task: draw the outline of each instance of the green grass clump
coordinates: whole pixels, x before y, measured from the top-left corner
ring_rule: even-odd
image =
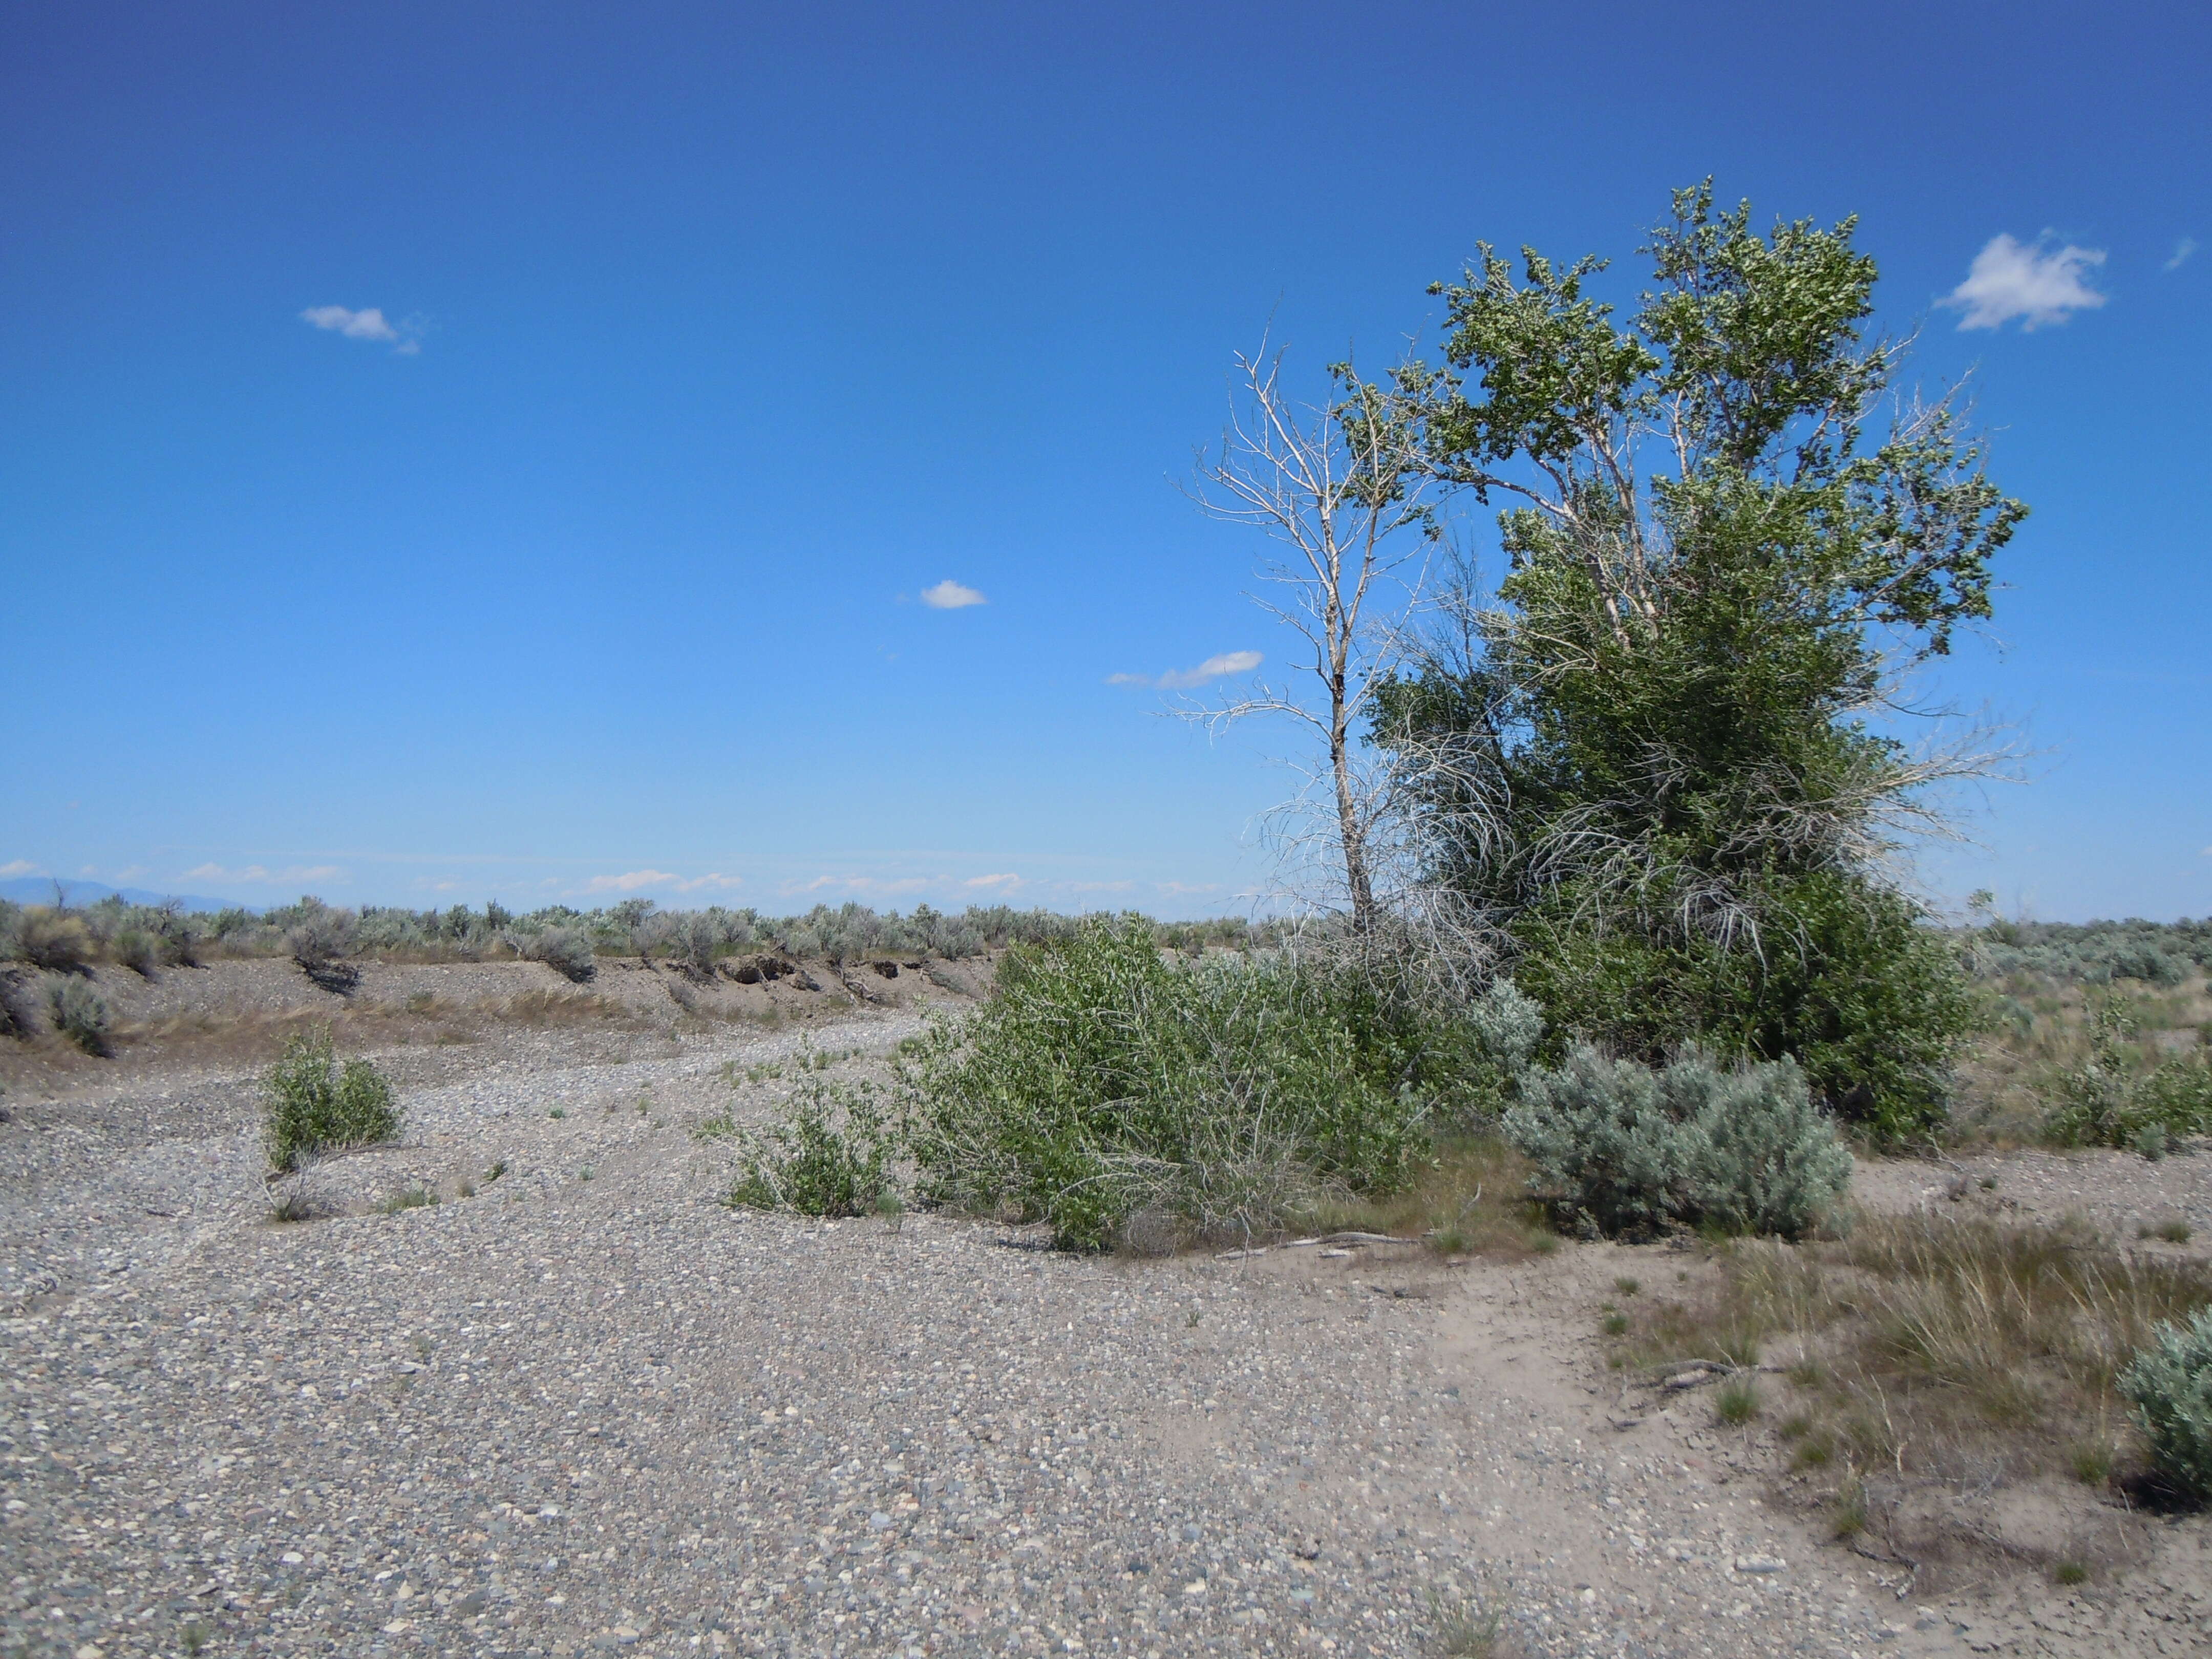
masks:
[[[341,1068],[335,1061],[330,1028],[325,1024],[295,1036],[264,1080],[264,1145],[271,1170],[282,1172],[295,1170],[303,1158],[398,1139],[403,1116],[390,1083],[372,1062],[360,1059],[347,1060]]]
[[[733,1206],[787,1211],[828,1218],[861,1216],[883,1209],[886,1196],[897,1199],[894,1167],[901,1141],[872,1085],[835,1085],[811,1076],[797,1090],[781,1116],[760,1131],[739,1131],[739,1173],[726,1198]]]
[[[1755,1382],[1749,1378],[1740,1377],[1732,1379],[1722,1385],[1715,1397],[1715,1414],[1718,1421],[1728,1426],[1743,1426],[1757,1417],[1759,1407]]]

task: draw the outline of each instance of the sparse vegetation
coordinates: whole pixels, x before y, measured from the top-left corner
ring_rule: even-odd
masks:
[[[2110,1429],[2133,1401],[2162,1425],[2151,1437],[2182,1485],[2201,1421],[2206,1475],[2212,1476],[2212,1272],[2203,1262],[2120,1249],[2075,1223],[2044,1226],[1923,1213],[1860,1217],[1846,1238],[1803,1243],[1731,1241],[1717,1250],[1706,1289],[1641,1302],[1632,1316],[1628,1357],[1647,1365],[1696,1359],[1749,1368],[1770,1354],[1788,1361],[1789,1400],[1784,1432],[1796,1471],[1809,1479],[1838,1463],[1844,1478],[1831,1492],[1839,1518],[1865,1526],[1864,1471],[1899,1479],[1954,1480],[1997,1466],[2021,1476],[2040,1470],[2097,1484],[2111,1477],[2120,1453]]]
[[[1503,1621],[1499,1610],[1486,1606],[1479,1598],[1431,1595],[1431,1611],[1440,1652],[1448,1659],[1490,1659],[1497,1651]]]
[[[738,1130],[740,1172],[727,1197],[734,1206],[784,1210],[826,1218],[860,1216],[879,1209],[887,1194],[896,1196],[900,1139],[872,1084],[837,1085],[811,1076],[799,1085],[781,1114],[763,1130]]]
[[[380,1212],[388,1216],[396,1215],[410,1210],[434,1206],[441,1202],[440,1195],[434,1188],[419,1182],[413,1182],[388,1194],[377,1206]]]
[[[292,1171],[302,1158],[393,1140],[400,1134],[402,1118],[390,1083],[373,1063],[364,1059],[349,1060],[340,1067],[334,1060],[331,1029],[324,1024],[295,1035],[264,1080],[265,1150],[272,1170]]]

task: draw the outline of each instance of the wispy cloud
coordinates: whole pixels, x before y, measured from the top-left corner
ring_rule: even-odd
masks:
[[[301,881],[326,880],[343,876],[342,867],[328,865],[288,866],[274,870],[258,864],[231,870],[209,861],[184,872],[186,879],[270,884],[286,884]]]
[[[829,890],[854,893],[890,896],[921,890],[933,884],[928,878],[916,877],[890,878],[866,876],[833,876],[825,874],[804,881],[788,881],[781,884],[779,890],[784,896],[819,892]]]
[[[612,875],[603,875],[592,878],[586,884],[587,890],[598,892],[610,891],[633,892],[647,887],[672,885],[681,878],[672,872],[647,869]]]
[[[1200,686],[1218,678],[1255,670],[1264,660],[1262,653],[1255,651],[1238,651],[1218,654],[1189,669],[1167,671],[1156,677],[1122,672],[1108,676],[1107,684],[1133,684],[1167,690],[1186,690]]]
[[[979,590],[947,579],[921,591],[920,597],[925,605],[933,609],[950,610],[986,605],[988,599]]]
[[[302,319],[319,330],[336,332],[346,338],[391,344],[399,355],[418,355],[421,347],[417,329],[409,323],[392,324],[378,307],[355,310],[337,304],[308,307],[300,313]]]
[[[12,878],[41,875],[45,873],[43,868],[28,860],[18,859],[0,866],[0,878]]]
[[[968,888],[1012,892],[1024,885],[1024,878],[1014,872],[998,872],[967,878],[963,884]]]
[[[690,878],[671,872],[648,868],[616,874],[592,877],[585,884],[587,891],[633,893],[647,889],[663,889],[683,892],[726,890],[742,885],[742,878],[716,872]]]
[[[2106,261],[2106,252],[2070,245],[2049,250],[2043,239],[2026,245],[2002,233],[1991,240],[1974,258],[1967,278],[1941,303],[1964,311],[1960,330],[1997,329],[2014,319],[2022,319],[2025,331],[2065,321],[2075,311],[2102,307],[2108,297],[2087,285],[2086,276]]]
[[[2163,263],[2163,269],[2170,272],[2179,270],[2197,251],[2198,244],[2193,237],[2185,236],[2178,240],[2172,256]]]
[[[1163,881],[1153,884],[1158,891],[1171,896],[1189,896],[1212,893],[1220,891],[1220,884],[1187,884],[1171,881]]]

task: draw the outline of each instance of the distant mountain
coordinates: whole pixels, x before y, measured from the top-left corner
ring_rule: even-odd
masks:
[[[153,905],[176,897],[186,911],[210,912],[232,908],[234,902],[202,896],[170,894],[135,888],[118,889],[95,881],[63,878],[62,884],[70,907],[87,905],[114,893],[130,903]],[[0,880],[0,898],[24,904],[52,904],[54,897],[54,881],[42,876]]]

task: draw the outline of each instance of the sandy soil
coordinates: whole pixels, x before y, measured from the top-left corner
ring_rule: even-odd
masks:
[[[209,1030],[100,1063],[10,1051],[0,1149],[2,1652],[461,1654],[1442,1654],[1494,1612],[1503,1652],[1568,1655],[2179,1654],[2212,1650],[2207,1522],[2131,1517],[2124,1566],[2071,1592],[2002,1559],[1937,1585],[1835,1544],[1778,1493],[1770,1431],[1721,1429],[1700,1389],[1627,1390],[1605,1369],[1597,1310],[1623,1274],[1660,1284],[1690,1259],[1662,1249],[1575,1244],[1522,1264],[1443,1263],[1425,1250],[1372,1248],[1139,1262],[1054,1255],[1020,1231],[942,1217],[825,1224],[725,1209],[728,1146],[688,1132],[708,1115],[773,1110],[802,1051],[841,1052],[833,1076],[868,1076],[920,1014],[817,992],[814,1023],[702,1016],[635,971],[604,975],[624,1016],[515,1026],[499,1016],[542,969],[399,969],[355,992],[355,1008],[431,996],[441,1012],[384,1030],[410,1124],[403,1145],[331,1162],[313,1176],[332,1219],[273,1224],[256,1140],[251,1067],[218,1064]],[[2084,1209],[2117,1227],[2176,1212],[2206,1224],[2212,1160],[2016,1156],[1949,1167],[1884,1164],[1861,1172],[1863,1201]],[[174,989],[247,1014],[285,1014],[300,993],[256,963]],[[375,1201],[417,1183],[440,1190],[437,1206],[382,1213]],[[143,1030],[191,1011],[133,1010]]]

